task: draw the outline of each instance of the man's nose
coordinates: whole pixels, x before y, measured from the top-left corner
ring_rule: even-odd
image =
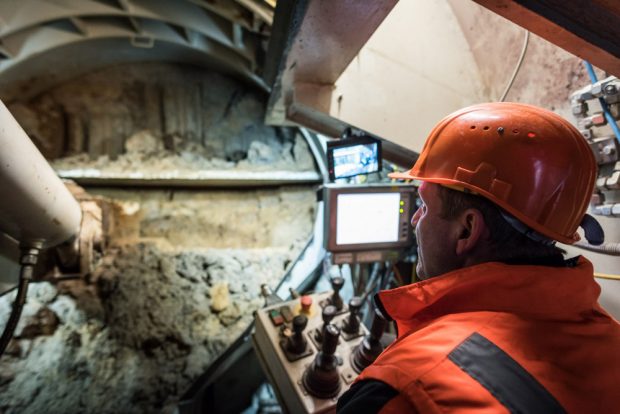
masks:
[[[416,227],[417,223],[418,222],[421,215],[422,209],[420,206],[413,215],[411,219],[411,225],[414,227]]]

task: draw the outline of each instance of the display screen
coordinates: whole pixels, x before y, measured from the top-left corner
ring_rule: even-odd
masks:
[[[413,243],[413,236],[410,221],[415,204],[415,187],[410,185],[378,184],[355,185],[345,184],[326,184],[322,189],[320,198],[324,201],[325,210],[324,231],[324,245],[327,251],[335,253],[356,252],[372,252],[405,249]]]
[[[383,193],[337,194],[336,207],[336,245],[343,245],[398,242],[399,238],[399,227],[401,220],[400,204],[402,196],[397,192]]]
[[[380,141],[369,136],[363,136],[359,137],[352,137],[337,141],[328,142],[327,147],[327,155],[329,174],[332,181],[342,178],[351,177],[363,174],[367,174],[380,171],[382,166],[381,157],[381,145]]]
[[[334,173],[334,178],[342,178],[379,171],[379,165],[377,143],[363,144],[347,147],[335,148],[333,151]]]

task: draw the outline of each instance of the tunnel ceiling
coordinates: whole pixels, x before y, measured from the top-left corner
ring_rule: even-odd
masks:
[[[0,97],[5,101],[34,95],[58,83],[92,70],[118,63],[142,61],[170,61],[203,66],[234,75],[257,86],[265,88],[259,73],[273,18],[275,0],[31,0],[5,0],[0,3]]]

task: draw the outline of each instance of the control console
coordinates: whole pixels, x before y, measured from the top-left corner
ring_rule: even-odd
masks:
[[[369,365],[383,349],[378,342],[385,328],[385,323],[379,322],[373,323],[372,333],[360,322],[361,298],[353,297],[346,305],[338,293],[343,283],[342,278],[332,278],[333,291],[303,296],[289,301],[271,305],[257,311],[255,319],[255,331],[252,338],[256,353],[268,377],[285,412],[298,413],[317,413],[334,412],[338,397],[345,392],[362,369]]]

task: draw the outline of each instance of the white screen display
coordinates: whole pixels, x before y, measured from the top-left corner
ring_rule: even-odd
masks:
[[[370,144],[362,144],[348,147],[336,148],[333,150],[334,178],[341,178],[379,171],[378,146],[377,142]]]
[[[398,241],[400,214],[400,193],[396,192],[385,193],[337,194],[337,212],[336,245],[394,242]]]

